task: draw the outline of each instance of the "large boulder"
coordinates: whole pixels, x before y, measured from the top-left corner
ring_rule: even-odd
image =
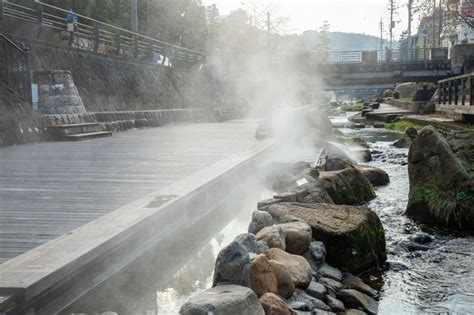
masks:
[[[378,303],[372,298],[356,290],[350,289],[344,289],[337,292],[337,298],[343,302],[346,307],[353,308],[359,308],[363,309],[366,313],[371,314],[378,314]]]
[[[278,285],[278,295],[283,296],[281,297],[287,298],[291,297],[295,289],[295,285],[291,276],[285,266],[279,262],[274,260],[269,260],[270,263],[273,269],[273,271],[277,279]]]
[[[289,305],[278,296],[274,294],[270,293],[267,293],[260,297],[260,302],[262,305],[266,315],[298,315],[295,311],[291,309]]]
[[[250,289],[245,287],[234,285],[222,285],[204,291],[193,296],[182,305],[179,312],[182,315],[206,315],[210,314],[219,315],[237,314],[246,315],[265,315],[264,310],[256,294]]]
[[[434,223],[446,226],[467,229],[474,229],[474,181],[453,152],[446,139],[431,126],[427,126],[422,129],[410,148],[408,159],[408,165],[410,188],[409,197],[406,214],[427,223]]]
[[[270,262],[265,255],[261,254],[260,255],[256,255],[251,258],[251,270],[250,275],[251,283],[251,287],[258,297],[268,292],[273,293],[278,293],[278,280],[273,267]]]
[[[453,132],[447,135],[447,141],[451,148],[453,152],[458,159],[466,170],[474,177],[474,130],[465,130],[463,131],[459,131]]]
[[[291,254],[300,255],[307,251],[311,242],[312,238],[312,233],[311,229],[309,225],[303,222],[292,222],[279,225],[285,232],[286,236],[285,240],[286,244],[286,251]]]
[[[390,181],[389,175],[384,171],[381,169],[372,166],[366,165],[357,165],[356,167],[362,174],[364,176],[368,179],[373,186],[380,186],[387,185]]]
[[[278,221],[284,221],[290,218],[298,218],[304,221],[311,227],[313,234],[313,238],[319,240],[325,244],[327,251],[327,255],[326,259],[329,264],[352,273],[357,273],[375,266],[381,265],[386,259],[386,251],[384,230],[379,218],[373,211],[366,207],[359,207],[344,205],[316,204],[286,203],[280,203],[268,207],[268,212]]]
[[[278,248],[284,250],[286,249],[286,241],[285,243],[286,235],[285,230],[281,227],[276,225],[274,226],[266,227],[262,229],[257,233],[256,237],[257,241],[263,241],[267,243],[270,248]]]
[[[252,220],[250,224],[249,225],[248,232],[253,234],[257,234],[259,231],[265,227],[273,226],[273,222],[272,217],[266,212],[257,210],[252,213]]]
[[[305,288],[310,284],[312,277],[312,271],[310,266],[306,259],[301,256],[293,255],[286,252],[282,250],[275,248],[271,248],[266,254],[269,260],[274,260],[280,263],[285,267],[294,283],[296,287],[300,287]]]
[[[360,203],[375,198],[375,193],[371,183],[360,171],[355,168],[347,168],[339,171],[323,172],[320,173],[320,180],[331,198],[335,204],[347,204],[351,205]]]
[[[233,284],[247,287],[251,287],[250,278],[250,258],[249,254],[243,245],[237,241],[233,241],[219,252],[215,264],[213,286],[224,284]]]

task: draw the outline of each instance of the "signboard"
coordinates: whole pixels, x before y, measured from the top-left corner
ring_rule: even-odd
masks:
[[[34,83],[33,82],[31,86],[32,94],[32,100],[33,110],[37,110],[38,108],[38,102],[39,98],[38,91],[38,84]]]
[[[464,6],[460,7],[460,15],[464,17],[474,17],[474,6]]]

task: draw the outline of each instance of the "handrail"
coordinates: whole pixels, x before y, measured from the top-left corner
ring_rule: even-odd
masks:
[[[75,14],[75,15],[84,19],[103,25],[110,27],[116,30],[121,30],[119,31],[125,32],[131,35],[137,35],[145,39],[151,40],[158,43],[164,44],[171,47],[195,53],[204,54],[204,53],[199,51],[172,44],[167,42],[162,41],[155,38],[149,37],[141,34],[137,32],[137,33],[131,31],[111,24],[107,23],[76,13]],[[68,14],[68,10],[63,9],[43,2],[38,0],[35,0],[35,3],[61,11]],[[8,3],[10,2],[6,1],[4,2]]]
[[[6,36],[4,34],[0,34],[0,38],[4,39],[6,41],[13,47],[18,51],[23,54],[26,55],[27,53],[24,49],[20,47],[11,40]]]

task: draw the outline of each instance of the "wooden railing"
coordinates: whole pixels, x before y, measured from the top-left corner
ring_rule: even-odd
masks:
[[[462,75],[439,81],[438,84],[438,104],[443,105],[451,105],[474,106],[474,72],[468,74]]]
[[[76,13],[78,20],[77,27],[73,35],[74,40],[70,40],[71,35],[67,30],[65,16],[69,11],[35,0],[34,7],[23,6],[8,0],[0,0],[0,23],[6,23],[7,18],[17,22],[24,22],[22,27],[4,25],[13,35],[23,37],[35,37],[39,39],[56,42],[63,41],[75,48],[96,52],[115,55],[127,58],[132,58],[158,62],[168,65],[192,65],[202,63],[205,58],[205,53],[166,42],[150,37],[116,26],[93,19]]]

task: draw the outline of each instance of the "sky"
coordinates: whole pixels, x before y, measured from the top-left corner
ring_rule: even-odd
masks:
[[[289,33],[299,33],[310,29],[314,30],[319,28],[324,20],[328,21],[331,27],[331,31],[351,32],[368,34],[376,36],[380,36],[379,24],[382,17],[385,25],[389,26],[389,15],[388,4],[389,0],[271,0],[204,0],[203,2],[207,5],[216,3],[222,16],[238,8],[249,8],[246,4],[255,3],[264,8],[270,4],[277,9],[277,15],[289,18],[288,29]],[[394,20],[399,21],[396,25],[394,39],[398,40],[401,32],[407,28],[407,13],[406,4],[409,0],[395,0],[396,6],[399,8]],[[388,38],[388,27],[386,27],[384,33],[384,37]],[[416,28],[416,21],[413,27]]]

